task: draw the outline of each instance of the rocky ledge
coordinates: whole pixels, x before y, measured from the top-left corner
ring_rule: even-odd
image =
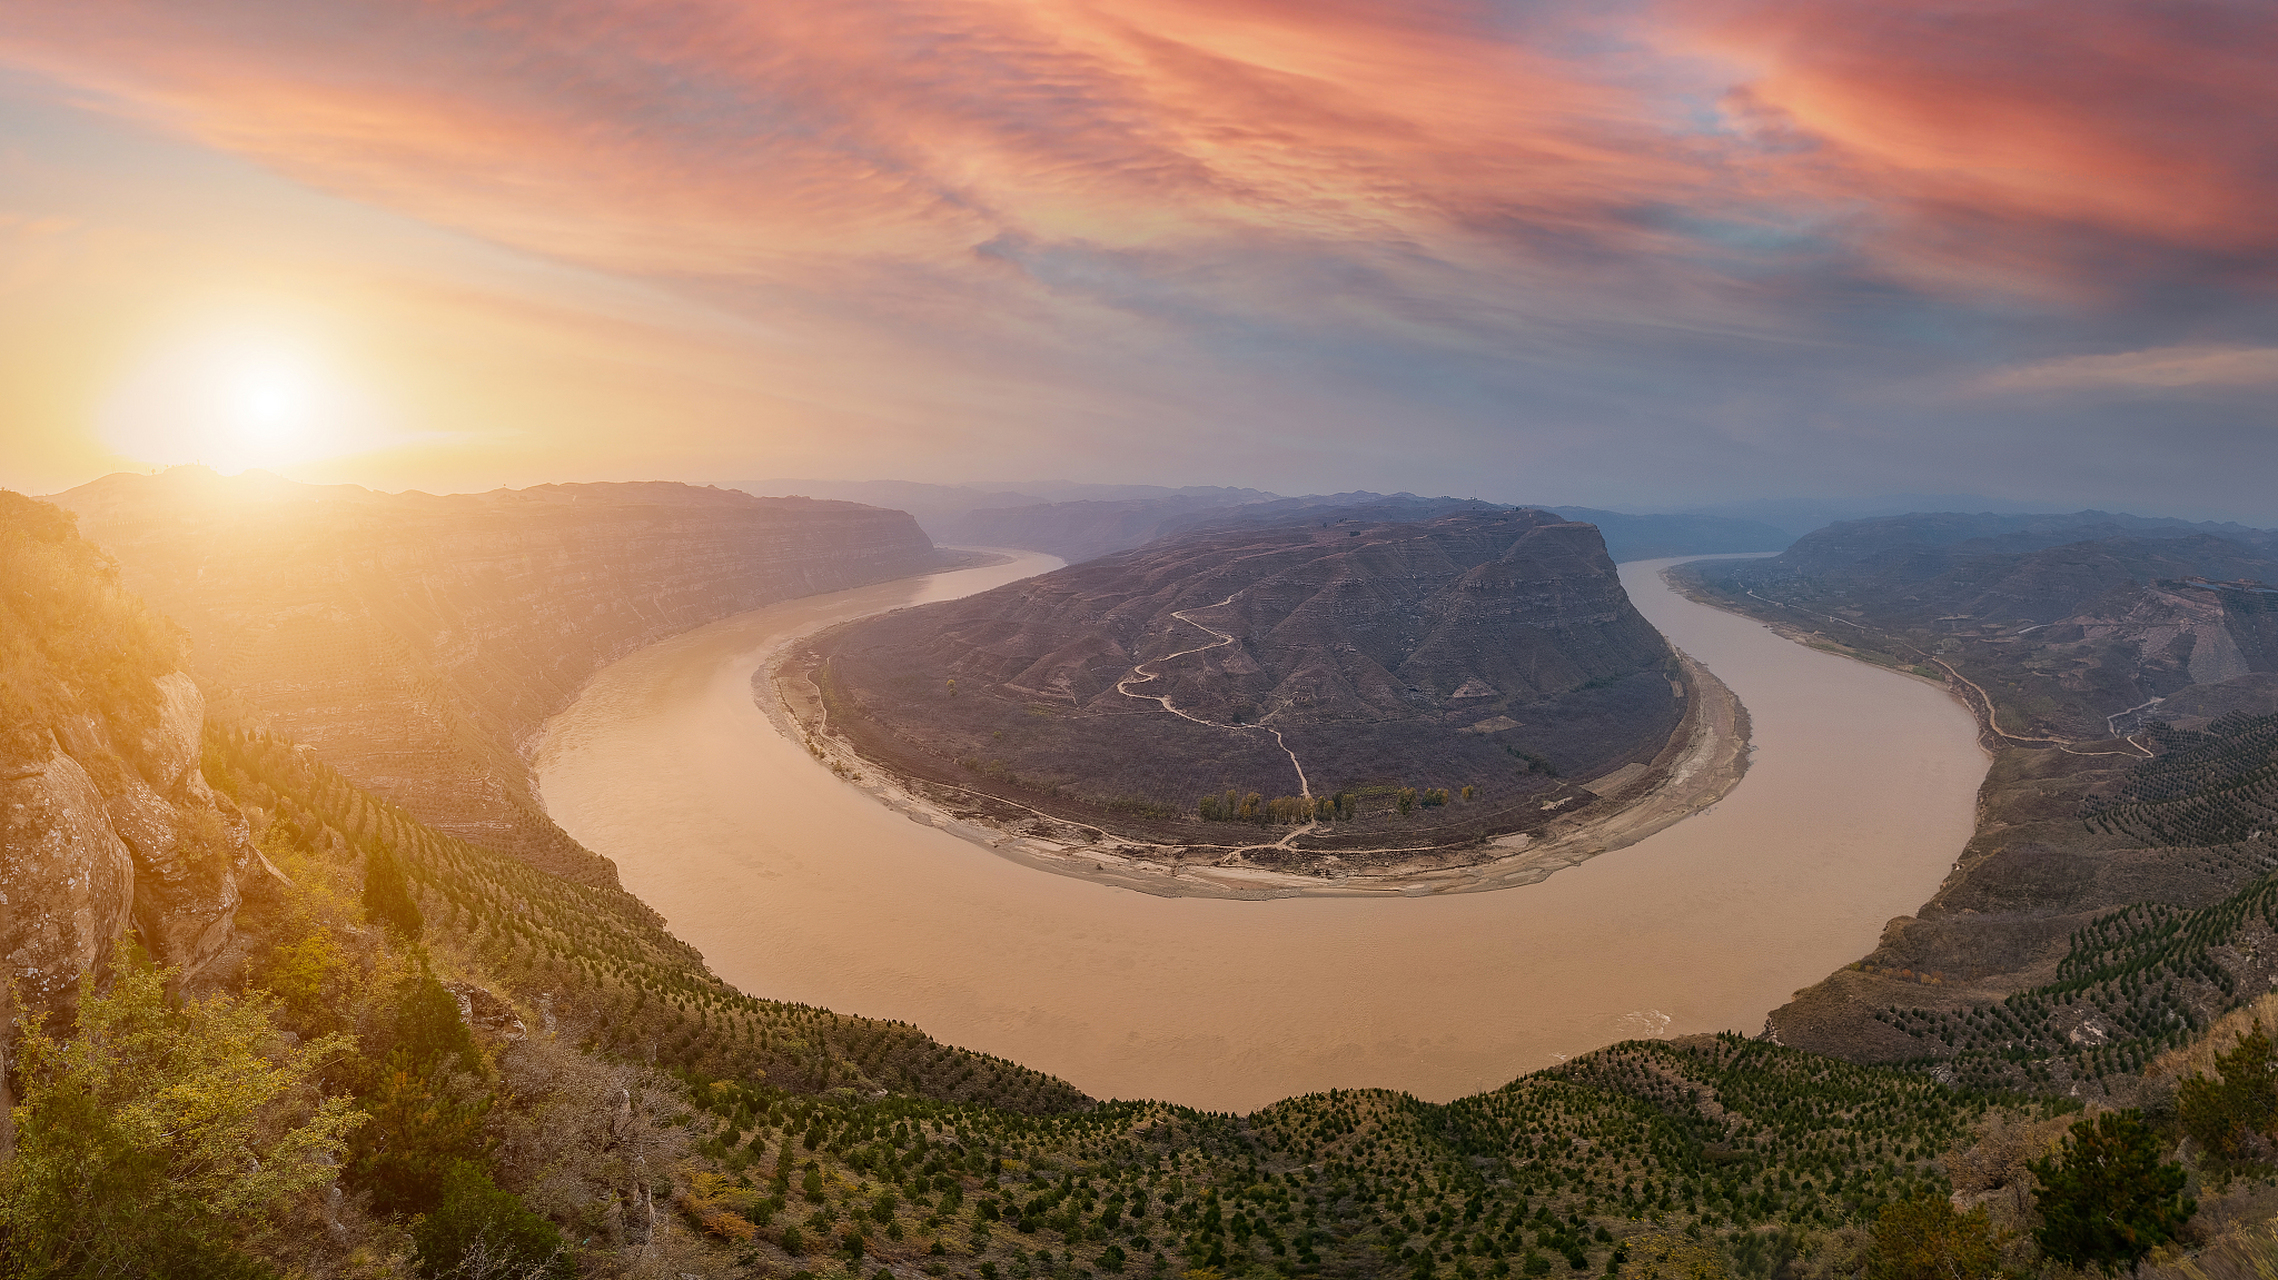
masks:
[[[181,983],[194,986],[221,973],[235,956],[233,923],[244,875],[263,872],[244,817],[229,799],[210,790],[198,766],[205,703],[193,680],[178,671],[156,680],[158,713],[152,723],[90,711],[53,726],[53,747],[44,758],[0,763],[0,948],[22,1004],[37,1014],[65,1014],[75,1005],[77,976],[107,963],[115,940],[131,930],[160,965],[177,969]]]

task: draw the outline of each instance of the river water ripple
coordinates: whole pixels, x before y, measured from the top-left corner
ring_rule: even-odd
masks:
[[[1013,563],[797,600],[731,618],[638,652],[602,671],[548,729],[535,762],[547,810],[573,837],[616,860],[623,880],[729,981],[751,994],[912,1022],[943,1040],[1061,1075],[1095,1097],[1153,1098],[1240,1112],[1289,1095],[1336,1087],[1386,1086],[1445,1101],[1621,1038],[1731,1029],[1753,1034],[1789,994],[1871,949],[1888,917],[1910,912],[1934,892],[1971,832],[1975,792],[1987,767],[1970,716],[1938,687],[1784,641],[1754,621],[1690,602],[1664,587],[1658,561],[1622,565],[1623,581],[1644,616],[1726,682],[1750,710],[1757,748],[1749,775],[1720,805],[1636,844],[1516,890],[1418,898],[1164,899],[1033,870],[889,811],[778,734],[750,698],[750,676],[788,636],[901,605],[960,596],[1058,566],[1051,557],[1016,552]]]

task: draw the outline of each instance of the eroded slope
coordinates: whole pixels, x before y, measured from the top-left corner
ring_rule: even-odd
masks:
[[[1312,513],[1299,523],[1207,527],[967,599],[876,618],[822,638],[807,658],[838,727],[890,768],[988,790],[1040,809],[1196,842],[1239,840],[1232,822],[1312,826],[1310,848],[1463,840],[1520,828],[1591,799],[1572,785],[1655,760],[1682,719],[1683,690],[1670,648],[1630,604],[1595,529],[1536,511],[1488,509],[1421,521],[1382,520],[1363,509]]]

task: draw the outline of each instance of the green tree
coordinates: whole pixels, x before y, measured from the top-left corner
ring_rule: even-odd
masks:
[[[407,939],[417,940],[423,930],[423,918],[410,893],[407,880],[397,859],[384,845],[375,842],[367,848],[365,881],[361,898],[369,918]]]
[[[2258,1025],[2250,1034],[2241,1034],[2234,1049],[2215,1058],[2216,1077],[2194,1075],[2181,1083],[2177,1099],[2180,1120],[2186,1132],[2213,1153],[2232,1159],[2241,1155],[2248,1133],[2269,1133],[2278,1119],[2278,1086],[2271,1042]]]
[[[2034,1234],[2045,1255],[2076,1267],[2095,1265],[2114,1271],[2135,1264],[2151,1249],[2173,1238],[2196,1210],[2195,1202],[2181,1194],[2187,1178],[2181,1164],[2161,1161],[2158,1135],[2133,1110],[2105,1113],[2073,1124],[2060,1152],[2028,1164],[2042,1188],[2037,1201],[2044,1223]]]
[[[441,1071],[424,1070],[403,1050],[391,1053],[376,1085],[363,1099],[372,1120],[358,1135],[350,1172],[356,1183],[372,1191],[374,1209],[382,1213],[415,1213],[430,1210],[441,1193],[441,1177],[453,1163],[482,1155],[485,1150],[484,1125],[491,1103],[487,1096],[465,1097]]]
[[[447,1162],[433,1209],[414,1226],[413,1235],[423,1267],[432,1275],[510,1276],[518,1280],[541,1276],[574,1276],[575,1264],[556,1229],[529,1209],[519,1197],[497,1187],[480,1164],[461,1159]]]
[[[372,1120],[358,1135],[350,1171],[356,1182],[372,1191],[374,1208],[384,1213],[421,1213],[433,1207],[442,1190],[444,1176],[455,1161],[479,1158],[486,1150],[484,1127],[492,1099],[461,1076],[480,1075],[484,1064],[452,996],[428,970],[423,970],[405,981],[398,994],[391,1047],[377,1079],[364,1096]]]
[[[456,997],[435,978],[431,970],[423,968],[404,982],[398,993],[392,1048],[403,1052],[418,1071],[450,1068],[480,1074],[485,1068],[468,1026],[461,1017]]]
[[[1963,1215],[1944,1197],[1926,1196],[1885,1206],[1874,1224],[1867,1274],[1870,1280],[1986,1280],[2000,1274],[1999,1244],[1983,1205]]]
[[[259,995],[171,1003],[164,989],[171,972],[157,970],[122,940],[113,956],[114,986],[103,995],[84,979],[74,1037],[58,1043],[33,1027],[23,1037],[19,1060],[24,1099],[12,1114],[18,1133],[15,1157],[0,1167],[0,1274],[30,1277],[125,1274],[236,1277],[261,1273],[232,1246],[263,1224],[280,1201],[329,1181],[347,1134],[366,1118],[345,1098],[309,1099],[316,1074],[329,1060],[354,1048],[353,1039],[333,1035],[286,1048],[273,1023],[274,1003]]]

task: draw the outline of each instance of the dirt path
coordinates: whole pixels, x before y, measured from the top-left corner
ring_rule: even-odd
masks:
[[[2074,740],[2051,737],[2032,737],[2013,734],[1999,728],[1994,701],[1985,690],[1942,659],[1902,640],[1897,642],[1946,672],[1955,695],[1977,718],[1982,732],[2001,741],[2053,745],[2065,753],[2084,756],[2130,756],[2148,758],[2156,754],[2129,735],[2120,737],[2131,751],[2092,751],[2075,749]],[[1846,619],[1809,610],[1744,589],[1746,595],[1784,610],[1852,627],[1870,636],[1878,635],[1872,628]],[[1974,701],[1962,690],[1966,688],[1977,696]],[[2023,631],[2038,630],[2038,625]]]
[[[1301,797],[1310,801],[1312,797],[1302,764],[1279,730],[1267,725],[1234,725],[1206,720],[1183,711],[1174,705],[1169,695],[1133,693],[1127,686],[1135,682],[1144,683],[1159,679],[1161,672],[1146,670],[1152,665],[1230,645],[1235,642],[1235,635],[1210,626],[1189,616],[1196,612],[1224,607],[1239,597],[1242,592],[1238,591],[1214,604],[1171,613],[1174,619],[1195,627],[1215,637],[1212,643],[1136,663],[1131,673],[1118,681],[1115,689],[1124,696],[1157,702],[1166,711],[1197,724],[1215,728],[1245,732],[1256,729],[1269,733],[1288,757],[1296,773]],[[1284,844],[1313,826],[1309,824],[1277,843]]]

